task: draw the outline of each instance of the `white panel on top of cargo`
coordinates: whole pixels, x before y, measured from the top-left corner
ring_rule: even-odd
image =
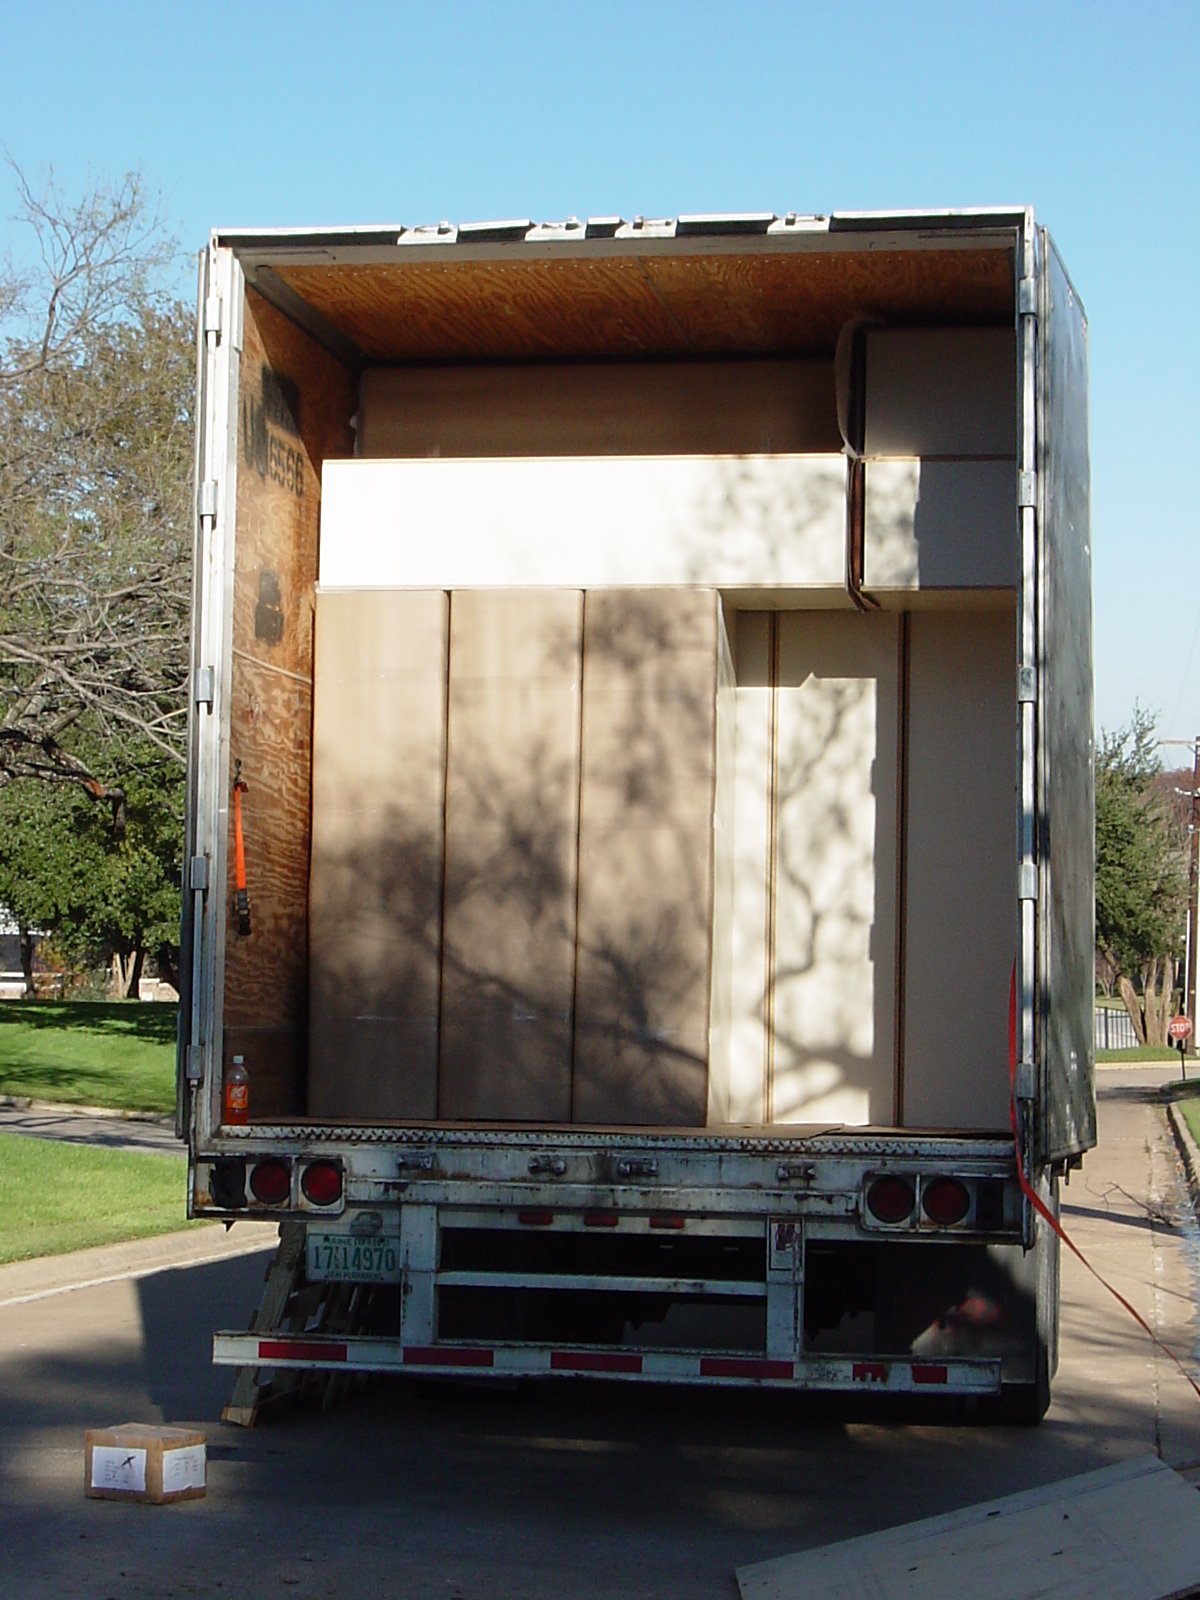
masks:
[[[744,591],[802,591],[805,605],[847,605],[845,463],[840,455],[603,457],[330,461],[324,474],[319,579],[323,587],[481,588],[503,586],[583,588],[697,585]]]

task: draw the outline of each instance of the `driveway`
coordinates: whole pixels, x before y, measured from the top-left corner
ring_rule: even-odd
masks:
[[[692,1600],[734,1596],[734,1566],[981,1501],[1157,1449],[1171,1463],[1200,1462],[1200,1403],[1183,1378],[1073,1258],[1064,1253],[1063,1357],[1049,1418],[1036,1430],[980,1426],[928,1414],[920,1421],[843,1402],[803,1403],[765,1395],[672,1393],[582,1385],[514,1390],[378,1381],[327,1413],[295,1410],[246,1434],[217,1422],[233,1376],[208,1365],[212,1330],[244,1325],[261,1289],[263,1255],[200,1264],[0,1308],[0,1545],[11,1592],[24,1596],[261,1595],[462,1600],[658,1597]],[[1093,1260],[1191,1363],[1196,1339],[1195,1223],[1155,1092],[1167,1069],[1101,1070],[1101,1143],[1064,1193],[1064,1221]],[[83,1428],[130,1419],[203,1422],[211,1444],[207,1499],[165,1509],[83,1500]]]

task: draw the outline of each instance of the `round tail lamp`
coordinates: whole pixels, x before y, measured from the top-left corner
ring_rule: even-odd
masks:
[[[290,1169],[287,1162],[277,1159],[268,1159],[256,1163],[251,1170],[249,1180],[250,1189],[255,1198],[263,1204],[277,1205],[287,1201],[290,1195]]]
[[[963,1221],[970,1209],[970,1194],[965,1185],[956,1179],[948,1177],[939,1177],[923,1186],[922,1203],[925,1214],[933,1222],[942,1226],[953,1226]]]
[[[325,1160],[311,1162],[305,1169],[301,1178],[301,1188],[305,1198],[313,1205],[326,1207],[335,1204],[340,1200],[342,1192],[342,1170],[339,1163]]]
[[[886,1224],[898,1224],[907,1220],[912,1214],[915,1204],[915,1189],[908,1179],[893,1174],[885,1174],[875,1179],[867,1189],[866,1202],[870,1213],[878,1222]]]

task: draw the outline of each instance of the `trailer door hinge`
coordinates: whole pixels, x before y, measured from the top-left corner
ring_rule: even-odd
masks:
[[[205,480],[198,485],[197,502],[198,515],[202,517],[215,517],[217,510],[217,485],[216,480]]]
[[[1015,1095],[1018,1100],[1031,1101],[1036,1098],[1037,1082],[1037,1074],[1036,1065],[1033,1061],[1023,1060],[1017,1063],[1015,1086]]]
[[[186,1050],[185,1073],[188,1082],[198,1082],[203,1076],[203,1050],[201,1045],[189,1045]]]
[[[1018,898],[1022,901],[1036,901],[1038,897],[1037,872],[1036,862],[1021,862],[1018,869]]]
[[[209,884],[208,858],[203,854],[192,856],[189,867],[189,888],[195,892],[203,892],[207,891]]]
[[[1018,670],[1018,704],[1036,703],[1037,697],[1037,672],[1035,667],[1029,666],[1021,666]]]
[[[220,296],[215,293],[206,297],[204,312],[204,332],[206,336],[213,335],[214,341],[219,341],[223,328],[223,302]]]
[[[1024,277],[1019,281],[1018,292],[1018,310],[1020,315],[1024,316],[1029,315],[1036,316],[1038,308],[1037,297],[1037,282],[1035,277]]]
[[[1037,472],[1023,472],[1019,474],[1018,499],[1019,508],[1036,507],[1037,503]]]
[[[215,677],[213,666],[205,666],[197,669],[195,676],[195,704],[200,705],[206,705],[211,711],[214,701]]]

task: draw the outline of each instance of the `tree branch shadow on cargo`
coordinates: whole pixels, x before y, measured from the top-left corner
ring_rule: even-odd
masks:
[[[583,819],[575,811],[578,753],[547,737],[525,742],[523,763],[497,759],[482,748],[456,762],[447,805],[448,857],[436,828],[413,824],[419,809],[401,798],[365,809],[314,897],[314,1089],[309,1114],[555,1122],[572,1119],[572,1092],[597,1075],[606,1081],[574,1107],[577,1120],[703,1126],[706,1094],[712,707],[702,690],[670,667],[672,651],[689,642],[653,599],[629,594],[610,618],[589,627],[590,670],[618,686],[599,700],[585,737]],[[367,1070],[348,1072],[342,1063],[348,1028],[379,1035],[379,1049],[366,1048]],[[703,807],[681,812],[673,797],[688,782],[704,786]],[[547,655],[578,653],[578,639],[548,642]],[[585,859],[584,883],[574,881],[577,838]],[[684,1073],[682,1095],[659,1082]],[[418,1086],[405,1063],[420,1058]],[[320,1085],[331,1066],[340,1082]]]
[[[893,1026],[889,985],[879,984],[874,966],[891,951],[880,951],[877,927],[878,863],[891,855],[883,838],[878,800],[878,710],[870,681],[808,678],[804,720],[781,732],[779,759],[775,995],[775,1119],[832,1121],[840,1107],[821,1103],[834,1094],[863,1122],[891,1121],[889,1062],[887,1106],[879,1105],[880,1073],[873,1054],[878,1038],[890,1038]],[[870,771],[870,790],[863,791],[863,771]]]
[[[828,463],[828,470],[818,472],[811,456],[777,463],[769,478],[753,458],[732,458],[713,462],[712,488],[688,532],[693,545],[689,558],[689,581],[699,583],[719,582],[723,588],[767,588],[782,584],[816,583],[824,588],[833,569],[840,583],[844,559],[845,493],[844,467],[840,458]],[[836,560],[830,561],[831,544],[836,551]]]

